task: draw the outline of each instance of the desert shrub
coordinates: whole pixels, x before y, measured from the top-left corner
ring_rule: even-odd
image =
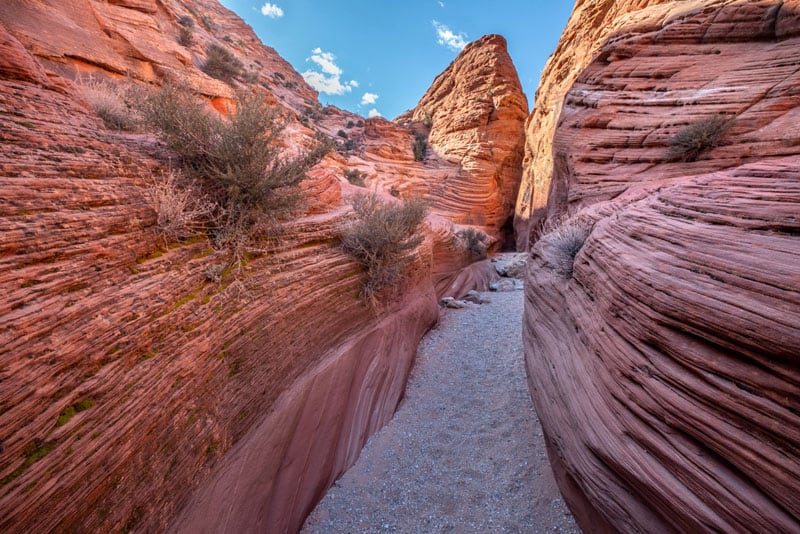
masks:
[[[419,229],[427,213],[427,205],[422,199],[415,197],[407,199],[402,202],[384,201],[374,194],[364,194],[353,197],[352,203],[357,219],[341,229],[342,249],[357,259],[367,272],[361,293],[362,297],[369,300],[374,300],[377,293],[400,282],[406,269],[412,258],[410,253],[425,240]]]
[[[246,83],[250,83],[250,84],[258,82],[260,77],[259,73],[255,71],[246,71],[241,73],[241,80]],[[265,88],[269,88],[268,84]]]
[[[201,23],[206,29],[211,30],[213,30],[215,26],[214,23],[213,19],[208,15],[203,15],[199,18]]]
[[[466,228],[456,233],[456,235],[466,251],[479,258],[485,258],[487,254],[486,244],[487,236],[486,234],[473,228]]]
[[[426,157],[428,145],[427,144],[427,136],[422,133],[416,133],[414,136],[414,149],[413,147],[414,157],[415,161],[424,161]]]
[[[77,84],[80,93],[94,111],[103,121],[107,128],[115,130],[130,130],[136,127],[140,120],[138,113],[127,105],[127,87],[123,84],[100,80],[91,77],[84,79],[78,79]]]
[[[577,218],[575,219],[557,219],[545,225],[542,238],[544,258],[549,266],[558,273],[568,277],[572,275],[575,258],[592,230],[592,222]]]
[[[178,33],[177,42],[181,45],[185,47],[190,47],[195,43],[193,33],[192,27],[186,26],[181,26]]]
[[[423,115],[422,120],[423,124],[428,128],[431,128],[433,123],[432,117],[430,113],[426,111]]]
[[[210,43],[206,49],[206,60],[203,66],[203,71],[210,76],[228,83],[232,82],[234,78],[242,73],[243,65],[230,51],[223,47],[214,43]]]
[[[193,19],[192,17],[188,15],[183,15],[185,16],[181,16],[178,20],[178,24],[182,26],[183,27],[189,28],[193,28],[195,24]]]
[[[156,228],[160,238],[167,244],[176,241],[205,230],[207,221],[213,210],[213,206],[204,197],[197,187],[180,184],[180,173],[172,171],[164,176],[154,179],[145,192],[147,201],[157,215]]]
[[[342,138],[347,139],[348,137],[347,133],[344,130],[340,129],[339,131],[338,129],[337,136],[338,136]]]
[[[348,182],[354,185],[361,187],[365,187],[365,183],[366,173],[362,173],[357,169],[344,169],[344,175]]]
[[[313,149],[294,158],[282,157],[278,139],[283,130],[284,123],[265,103],[261,96],[240,94],[236,97],[235,107],[226,119],[210,111],[196,96],[185,90],[167,84],[151,94],[141,103],[146,122],[154,127],[165,142],[180,158],[180,163],[203,184],[203,189],[218,207],[214,224],[217,244],[238,248],[253,238],[269,237],[279,231],[279,220],[297,211],[303,204],[303,196],[299,186],[309,168],[318,162],[330,149],[330,142],[319,140]]]
[[[349,129],[353,128],[355,125],[355,123],[351,120],[347,122],[346,127]]]
[[[670,160],[693,161],[703,152],[717,146],[720,140],[733,124],[734,120],[731,116],[717,114],[693,123],[676,134],[670,142],[670,146],[668,156]]]

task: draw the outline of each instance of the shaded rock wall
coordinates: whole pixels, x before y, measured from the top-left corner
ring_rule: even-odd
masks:
[[[357,297],[363,273],[338,247],[337,227],[351,215],[343,200],[356,191],[341,175],[356,155],[331,154],[310,172],[303,186],[309,197],[308,213],[288,223],[285,235],[216,283],[205,272],[228,261],[202,234],[164,248],[153,229],[155,215],[144,198],[147,185],[168,167],[166,151],[151,134],[110,132],[104,128],[71,80],[80,74],[152,82],[177,76],[216,103],[229,99],[235,87],[262,91],[291,118],[283,142],[291,152],[308,144],[316,129],[327,131],[347,114],[318,106],[315,93],[276,53],[260,44],[247,26],[215,2],[151,2],[147,0],[44,2],[11,1],[0,4],[0,290],[0,531],[52,531],[180,530],[212,517],[242,529],[264,526],[296,528],[320,494],[353,461],[368,436],[388,419],[400,398],[418,339],[437,320],[436,287],[470,262],[453,242],[454,224],[442,214],[431,215],[407,285],[380,310],[369,309]],[[375,118],[364,122],[363,156],[357,162],[376,170],[367,183],[380,194],[417,188],[425,195],[427,176],[461,172],[457,162],[413,162],[413,137],[407,128]],[[201,72],[205,43],[221,43],[242,59],[253,79],[226,85]],[[189,48],[175,45],[181,15],[194,18],[196,44]],[[232,482],[249,493],[221,492]],[[483,187],[478,173],[471,174],[475,187]],[[230,475],[246,465],[247,477]],[[462,210],[481,212],[478,202]],[[494,184],[495,170],[483,177]]]
[[[559,244],[531,229],[532,261],[528,270],[524,335],[531,391],[544,427],[560,486],[581,525],[588,530],[614,529],[629,532],[722,530],[790,532],[800,530],[800,500],[798,490],[800,407],[800,223],[800,131],[796,128],[800,98],[798,2],[668,2],[648,8],[637,2],[614,3],[619,13],[609,21],[577,7],[569,28],[585,28],[603,19],[616,33],[597,32],[604,41],[589,45],[596,52],[564,94],[557,127],[528,140],[528,146],[552,144],[552,163],[540,163],[553,179],[535,208],[549,218],[565,213],[593,221],[592,231],[576,258],[572,278],[557,274],[550,266]],[[718,147],[701,154],[696,162],[674,162],[667,158],[669,140],[687,124],[716,113],[735,115],[735,122]],[[560,53],[566,55],[576,35],[566,32]],[[571,61],[554,57],[550,65]]]

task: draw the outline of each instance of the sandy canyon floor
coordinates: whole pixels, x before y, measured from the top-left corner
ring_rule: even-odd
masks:
[[[369,441],[356,464],[334,485],[306,522],[303,533],[352,532],[580,532],[558,492],[548,462],[541,428],[528,393],[522,352],[521,325],[523,291],[516,291],[484,294],[492,303],[443,311],[440,323],[423,339],[405,397],[393,420]]]

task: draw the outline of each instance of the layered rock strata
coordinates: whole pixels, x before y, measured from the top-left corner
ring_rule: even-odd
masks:
[[[800,83],[798,2],[708,2],[623,2],[577,6],[548,75],[557,78],[556,65],[569,66],[561,75],[575,78],[560,98],[557,82],[550,102],[560,101],[557,125],[528,138],[529,156],[526,178],[536,174],[534,211],[553,220],[563,213],[590,224],[589,234],[575,258],[572,276],[554,268],[565,255],[565,242],[554,233],[531,228],[532,260],[528,270],[525,321],[526,358],[532,395],[542,421],[560,486],[581,525],[589,531],[758,531],[791,532],[800,530],[800,495],[796,473],[800,468],[800,369],[797,358],[800,342],[800,132],[797,128]],[[669,142],[688,125],[718,113],[734,118],[717,147],[703,151],[695,161],[676,161],[669,156]],[[600,38],[567,53],[586,32]],[[540,153],[552,140],[552,160]]]
[[[0,4],[0,289],[0,527],[2,531],[43,531],[190,530],[200,524],[241,529],[295,529],[328,485],[354,460],[367,437],[390,417],[401,396],[419,338],[437,319],[437,289],[472,261],[454,241],[454,225],[429,189],[430,176],[466,175],[476,189],[491,191],[508,155],[480,156],[486,174],[435,157],[415,163],[410,129],[378,119],[365,120],[319,106],[315,93],[275,52],[261,45],[248,27],[216,2],[93,1],[37,2],[14,0]],[[283,142],[290,152],[307,145],[317,129],[344,128],[351,117],[364,137],[363,152],[330,153],[302,183],[309,199],[307,214],[287,223],[285,235],[232,269],[224,251],[215,251],[204,234],[165,246],[154,230],[155,214],[145,198],[148,186],[169,168],[169,158],[151,133],[108,131],[81,95],[80,76],[153,83],[178,77],[221,109],[237,88],[262,92],[291,119]],[[364,189],[347,183],[342,172],[357,164],[370,171],[366,189],[402,196],[417,189],[433,201],[433,210],[405,286],[377,310],[357,298],[363,271],[338,248],[338,227],[351,216],[345,198]],[[245,73],[229,86],[201,71],[207,43],[222,44],[243,61]],[[187,16],[193,20],[194,44],[180,47],[175,41]],[[461,211],[482,214],[484,194],[466,199]],[[507,206],[511,197],[494,194],[497,204]],[[494,214],[485,231],[495,234]]]

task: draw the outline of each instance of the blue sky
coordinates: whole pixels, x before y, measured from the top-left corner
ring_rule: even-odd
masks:
[[[390,119],[415,106],[437,75],[447,67],[464,44],[491,32],[506,36],[511,54],[531,106],[542,69],[549,55],[554,51],[573,6],[570,0],[272,0],[220,0],[250,24],[264,43],[274,48],[320,92],[320,102],[350,110],[365,116],[379,114]]]

